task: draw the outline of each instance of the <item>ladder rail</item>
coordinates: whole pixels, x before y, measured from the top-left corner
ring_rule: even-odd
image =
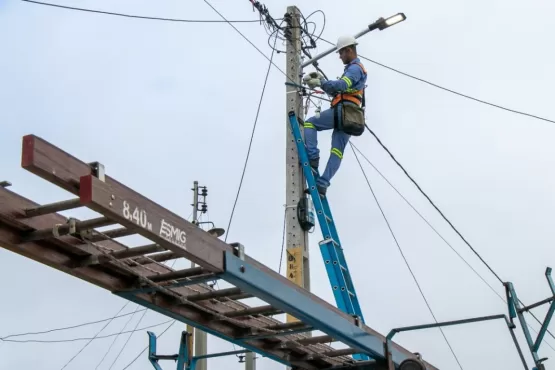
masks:
[[[358,318],[364,324],[364,319],[360,305],[348,267],[344,253],[340,243],[339,237],[327,198],[319,195],[316,185],[315,171],[311,168],[310,163],[303,138],[299,127],[299,123],[294,112],[289,112],[289,118],[292,132],[295,139],[300,162],[304,172],[308,187],[308,190],[311,196],[324,240],[320,244],[320,249],[337,306],[341,310]],[[356,354],[355,358],[362,360],[366,359],[366,356]]]

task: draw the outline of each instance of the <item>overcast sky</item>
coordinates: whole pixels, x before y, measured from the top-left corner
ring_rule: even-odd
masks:
[[[185,217],[189,216],[193,180],[209,187],[209,216],[218,226],[227,227],[268,62],[227,24],[189,24],[133,19],[59,9],[12,0],[0,0],[0,179],[13,182],[13,190],[42,204],[72,197],[20,168],[21,136],[34,133],[84,160],[104,162],[110,175]],[[365,61],[368,71],[367,122],[503,280],[514,281],[521,300],[530,303],[550,295],[544,276],[545,267],[555,264],[553,215],[555,178],[553,174],[555,124],[510,113],[453,95]],[[326,12],[325,38],[335,41],[340,34],[357,32],[381,16],[404,12],[408,21],[382,32],[376,31],[362,38],[358,52],[382,63],[464,93],[508,107],[555,119],[555,109],[552,103],[555,55],[550,46],[555,27],[551,19],[555,5],[546,1],[358,1],[306,0],[296,3],[306,16],[318,8]],[[351,150],[347,148],[344,161],[328,193],[367,324],[383,334],[396,327],[433,321],[372,197]],[[438,320],[450,320],[507,312],[503,303],[414,212],[367,163],[366,172],[406,256]],[[280,257],[285,177],[285,91],[283,75],[274,68],[270,75],[245,180],[228,240],[242,242],[250,255],[277,270]],[[126,302],[104,290],[0,248],[0,278],[4,282],[0,318],[0,335],[51,329],[112,317]],[[522,369],[505,324],[497,322],[444,329],[464,369]],[[367,133],[353,141],[378,168],[501,295],[503,288],[446,224]],[[204,1],[67,0],[62,4],[138,15],[193,19],[219,19]],[[0,369],[60,369],[86,342],[65,343],[0,343]],[[438,329],[398,335],[396,340],[441,369],[459,369]],[[333,303],[333,297],[318,248],[319,230],[311,235],[312,292]],[[94,341],[66,369],[95,369],[112,342],[111,338]],[[230,19],[256,19],[247,0],[212,0],[212,4]],[[134,334],[112,369],[122,370],[148,343],[145,330]],[[92,337],[104,323],[68,331],[20,338],[46,340]],[[258,23],[235,25],[269,56],[266,32]],[[182,324],[175,324],[160,340],[159,353],[177,352]],[[330,79],[340,75],[343,68],[335,53],[320,62]],[[121,336],[98,369],[109,369],[129,334]],[[233,356],[209,361],[209,368],[243,369]],[[278,19],[291,3],[281,0],[266,0],[272,15]],[[138,327],[162,323],[168,318],[148,311]],[[210,337],[209,352],[233,350],[232,344]],[[112,322],[101,334],[118,333],[129,317]],[[323,162],[328,158],[330,132],[320,134]],[[258,362],[259,369],[280,370],[283,366],[265,359]],[[145,352],[130,369],[151,369]],[[540,357],[555,357],[554,350],[543,344]],[[143,313],[135,315],[125,330],[133,329]],[[279,53],[274,61],[284,69],[286,57]],[[134,312],[136,304],[128,303],[124,312]],[[322,28],[321,14],[311,18]],[[171,362],[162,365],[165,370],[175,367]],[[175,267],[189,266],[182,259]],[[91,213],[71,213],[83,218]],[[541,319],[547,310],[537,309]],[[160,333],[165,326],[150,329]],[[525,349],[519,326],[517,333]],[[555,347],[554,338],[545,339]]]

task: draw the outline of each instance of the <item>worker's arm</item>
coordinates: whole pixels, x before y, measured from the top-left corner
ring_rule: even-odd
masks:
[[[340,92],[344,92],[349,89],[359,81],[363,76],[363,72],[361,68],[356,64],[351,64],[347,69],[343,77],[337,80],[329,80],[322,83],[321,87],[326,93],[330,95],[334,95]]]

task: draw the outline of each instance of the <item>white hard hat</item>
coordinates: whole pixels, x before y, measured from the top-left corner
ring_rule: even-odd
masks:
[[[337,47],[337,52],[343,48],[349,46],[354,45],[358,45],[357,41],[356,40],[353,36],[347,35],[349,36],[342,36],[338,39],[336,47]]]

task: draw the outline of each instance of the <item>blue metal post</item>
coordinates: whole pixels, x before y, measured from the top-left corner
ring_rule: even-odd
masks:
[[[184,331],[182,333],[180,344],[177,361],[177,370],[185,370],[185,366],[189,363],[189,359],[188,357],[189,353],[188,348],[188,339],[190,334],[188,332]]]
[[[536,365],[540,363],[539,358],[536,351],[534,347],[534,343],[531,336],[526,320],[520,306],[520,303],[515,290],[512,283],[508,282],[504,284],[506,284],[509,294],[512,305],[516,308],[517,315],[519,320],[527,342],[533,358],[534,362]]]
[[[158,359],[156,355],[157,342],[156,335],[152,332],[148,331],[149,341],[149,349],[148,358],[151,363],[156,370],[162,370],[158,363]]]
[[[555,311],[555,305],[552,301],[545,318],[536,340],[533,346],[533,350],[537,352],[542,342],[551,320]],[[548,281],[548,283],[553,294],[555,295],[555,286],[553,280],[551,276],[552,268],[548,267],[545,274]]]

